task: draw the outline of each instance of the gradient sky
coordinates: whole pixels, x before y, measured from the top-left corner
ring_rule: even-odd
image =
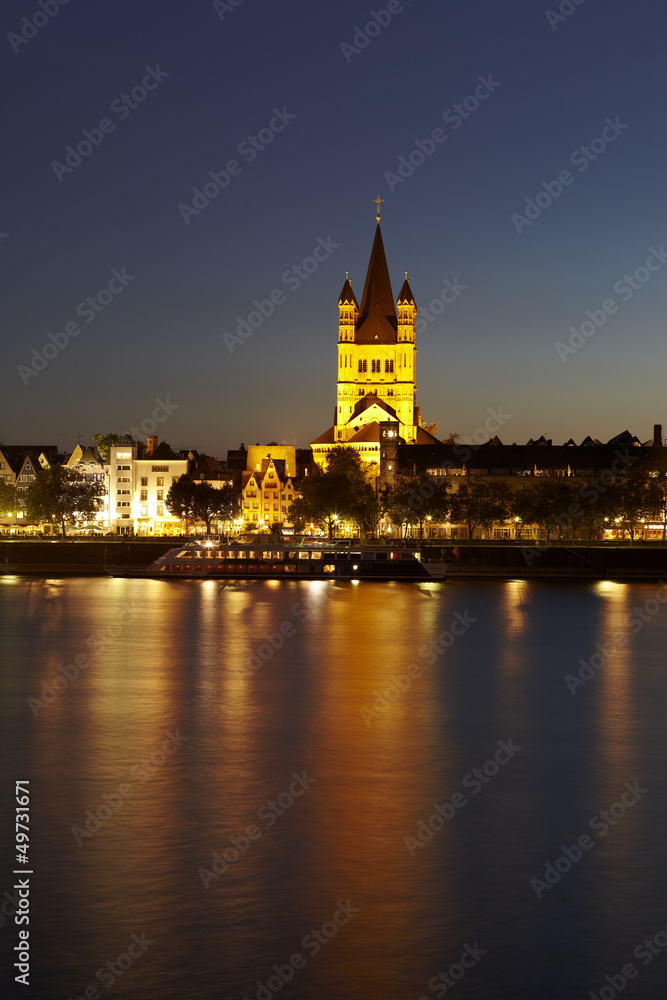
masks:
[[[417,385],[423,421],[438,421],[441,436],[454,431],[471,436],[498,407],[508,416],[498,435],[508,444],[544,434],[558,443],[590,434],[605,441],[626,427],[646,441],[657,421],[667,425],[665,400],[667,264],[661,263],[631,295],[613,288],[667,241],[665,214],[665,9],[652,0],[587,0],[559,5],[573,13],[549,24],[547,0],[394,1],[391,21],[357,53],[345,47],[386,3],[243,0],[235,4],[146,0],[70,0],[24,44],[9,37],[40,9],[37,0],[6,0],[2,7],[1,69],[5,108],[0,252],[3,281],[0,433],[6,443],[54,443],[68,451],[97,432],[123,432],[150,420],[158,398],[172,408],[156,432],[175,448],[192,447],[223,457],[230,446],[273,440],[305,445],[332,424],[336,380],[337,300],[347,269],[359,298],[374,234],[375,196],[382,197],[382,229],[395,295],[407,268],[421,317],[448,280],[467,286],[418,336]],[[277,288],[284,293],[271,316],[231,353],[223,337]],[[573,181],[520,233],[510,217],[567,169]],[[618,308],[580,348],[560,358],[556,348],[607,299]],[[178,209],[232,159],[241,169],[197,216]],[[134,279],[89,323],[75,310],[123,270]],[[447,137],[401,184],[385,177],[438,127]],[[69,173],[53,167],[105,117],[114,127]],[[81,330],[36,376],[19,371],[70,322]],[[281,279],[317,247],[319,238],[339,244],[298,287]],[[584,171],[573,152],[601,135],[607,118],[626,126]],[[500,86],[464,120],[442,116],[490,76]],[[254,158],[240,143],[269,125],[276,108],[294,116]],[[168,74],[135,108],[113,103],[141,84],[149,66]]]

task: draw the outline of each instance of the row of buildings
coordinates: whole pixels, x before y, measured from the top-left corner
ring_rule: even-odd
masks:
[[[472,442],[441,442],[421,423],[416,384],[416,321],[418,309],[406,272],[398,298],[394,299],[378,216],[363,292],[359,303],[347,276],[339,297],[336,399],[332,425],[305,449],[273,443],[229,451],[223,461],[192,451],[174,452],[167,443],[150,436],[146,445],[127,436],[110,448],[108,461],[103,462],[95,449],[78,445],[70,455],[60,455],[56,447],[0,447],[0,479],[17,486],[19,493],[30,485],[39,469],[62,463],[104,486],[104,507],[92,528],[117,534],[153,536],[181,533],[183,526],[164,503],[171,483],[185,473],[218,487],[232,481],[238,501],[237,528],[267,529],[276,524],[289,528],[288,508],[297,494],[299,482],[316,466],[325,467],[328,453],[337,446],[355,450],[378,486],[392,483],[400,474],[450,478],[450,493],[469,475],[504,479],[512,489],[521,489],[531,477],[571,478],[583,485],[632,466],[667,473],[667,449],[663,447],[662,426],[654,425],[652,437],[645,441],[626,431],[605,443],[587,436],[578,446],[572,439],[559,446],[543,436],[522,445],[504,445],[497,433],[503,425],[502,414],[491,414]],[[36,530],[39,526],[27,526],[20,509],[0,521],[4,531]],[[464,525],[431,525],[430,532],[441,538],[466,537]],[[516,526],[500,525],[480,534],[498,538],[518,537]],[[521,537],[540,537],[538,529],[521,527]],[[661,534],[662,524],[646,527],[647,536]],[[379,530],[390,532],[393,526],[385,519]]]

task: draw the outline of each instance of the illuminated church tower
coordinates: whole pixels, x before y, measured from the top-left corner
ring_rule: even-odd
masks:
[[[360,305],[347,277],[339,297],[338,376],[334,425],[312,443],[315,462],[323,465],[328,449],[341,445],[354,447],[366,462],[379,462],[382,438],[389,434],[407,443],[425,443],[435,440],[420,427],[419,408],[416,403],[416,363],[415,326],[417,307],[407,277],[395,303],[393,297],[382,237],[378,210],[376,231]]]

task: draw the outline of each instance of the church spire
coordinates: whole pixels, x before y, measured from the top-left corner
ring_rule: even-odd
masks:
[[[395,343],[397,331],[397,318],[380,227],[378,221],[372,249],[356,326],[355,341]]]

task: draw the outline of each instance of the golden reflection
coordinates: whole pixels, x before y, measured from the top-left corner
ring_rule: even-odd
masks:
[[[452,764],[449,728],[438,704],[444,657],[430,667],[420,652],[452,616],[442,611],[453,598],[441,586],[426,594],[416,586],[393,583],[380,587],[361,583],[356,586],[330,588],[328,604],[320,610],[328,626],[316,628],[323,641],[313,655],[312,669],[320,673],[320,687],[311,724],[311,757],[318,784],[312,799],[314,834],[304,849],[310,870],[317,873],[308,893],[310,899],[329,900],[348,898],[362,910],[343,951],[320,959],[333,965],[346,956],[341,975],[360,982],[369,966],[384,969],[387,984],[400,982],[405,974],[401,955],[442,947],[451,934],[455,939],[456,890],[440,872],[443,851],[451,851],[458,841],[456,825],[438,831],[422,853],[410,855],[403,838],[416,836],[419,822],[429,820],[446,787],[458,788],[461,770]],[[446,914],[434,914],[427,902],[429,885],[437,878],[449,903]],[[408,673],[412,664],[420,670],[414,677]],[[328,917],[320,902],[319,920]],[[374,982],[374,988],[382,992],[382,983]]]
[[[601,581],[594,586],[603,601],[595,647],[583,658],[596,668],[596,675],[590,683],[595,684],[599,692],[597,722],[599,736],[600,764],[607,773],[612,785],[635,776],[637,724],[634,700],[633,656],[632,652],[633,632],[630,588],[628,584],[609,581]]]

